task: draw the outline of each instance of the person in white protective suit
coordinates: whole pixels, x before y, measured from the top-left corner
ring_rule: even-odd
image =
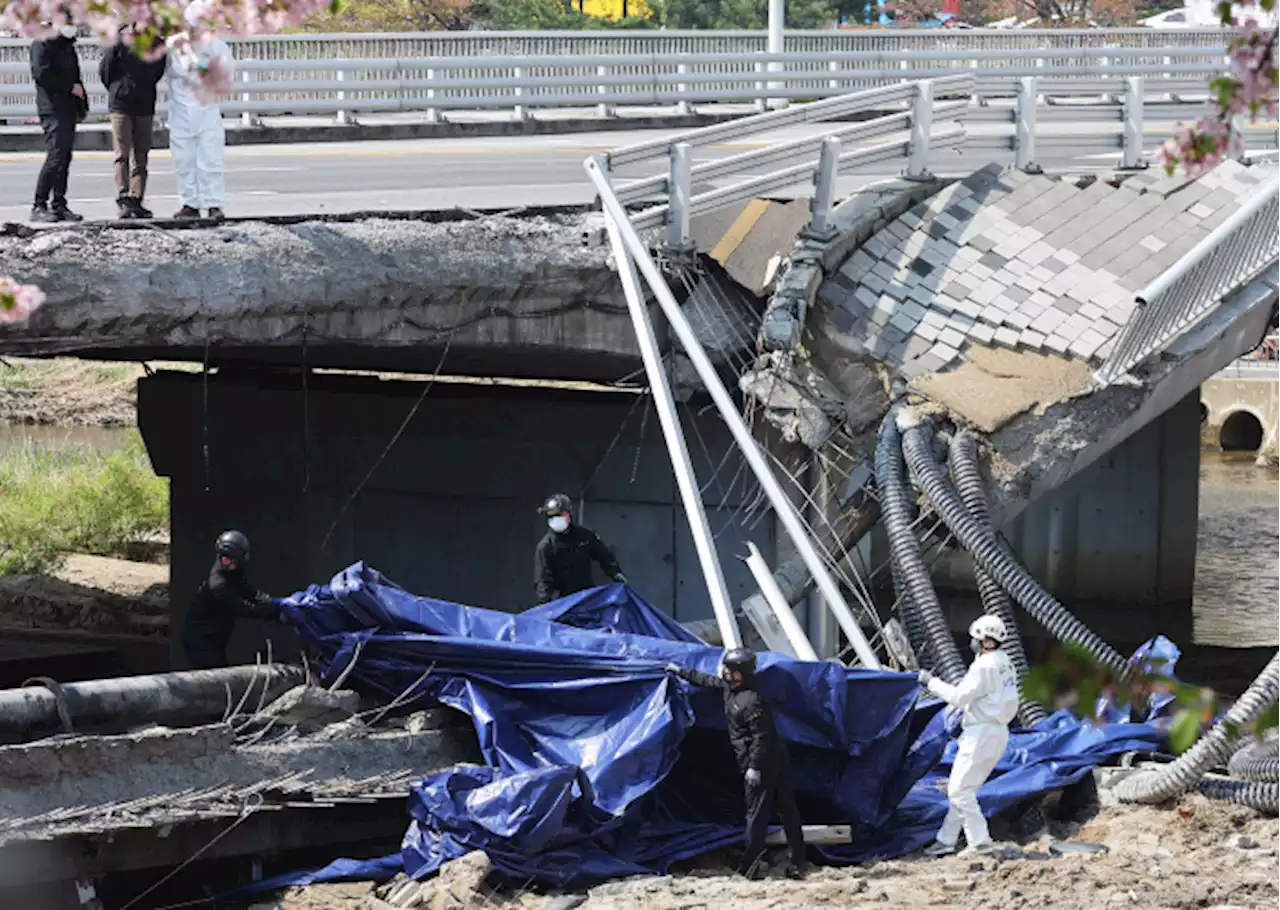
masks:
[[[222,219],[225,191],[223,160],[225,132],[218,100],[219,94],[227,94],[234,77],[234,60],[229,46],[214,33],[206,20],[209,10],[201,0],[188,6],[184,14],[189,31],[169,38],[166,75],[169,98],[168,125],[170,148],[178,178],[178,190],[181,207],[174,217],[181,219],[199,218],[203,208],[210,218]]]
[[[963,710],[962,729],[948,786],[949,809],[933,844],[925,852],[933,857],[955,853],[962,828],[970,851],[979,852],[990,850],[992,845],[987,823],[979,806],[977,793],[1004,753],[1009,737],[1008,725],[1016,715],[1019,703],[1017,672],[1012,661],[1002,649],[1009,632],[998,617],[986,615],[974,621],[969,628],[972,649],[977,656],[959,685],[951,685],[935,677],[927,670],[920,670],[919,678],[929,691],[950,705]]]

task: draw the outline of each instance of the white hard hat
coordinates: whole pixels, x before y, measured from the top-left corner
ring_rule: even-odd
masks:
[[[969,634],[971,638],[979,641],[990,638],[1002,644],[1006,641],[1008,633],[1006,626],[998,617],[990,615],[984,615],[975,620],[969,627]]]

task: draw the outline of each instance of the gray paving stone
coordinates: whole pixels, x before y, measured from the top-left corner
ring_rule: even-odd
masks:
[[[1043,348],[1046,336],[1042,333],[1031,329],[1024,329],[1020,335],[1020,344],[1033,349],[1039,350]]]
[[[1016,329],[1002,326],[996,329],[993,338],[996,343],[1007,347],[1014,348],[1018,347],[1020,334]]]
[[[1003,320],[1005,324],[1017,330],[1024,330],[1029,327],[1035,316],[1020,310],[1015,310],[1006,315]]]
[[[984,344],[989,344],[993,341],[996,329],[992,326],[981,322],[974,325],[968,332],[969,337]]]
[[[873,272],[865,276],[861,284],[879,296],[887,287],[888,283],[881,277]]]
[[[1090,328],[1091,321],[1077,313],[1072,315],[1063,323],[1053,330],[1054,334],[1064,338],[1069,344]]]
[[[998,241],[986,234],[982,234],[967,241],[968,245],[977,250],[984,252],[989,252],[994,249]]]
[[[1069,347],[1070,342],[1066,339],[1056,334],[1051,334],[1045,339],[1044,347],[1058,354],[1065,354]]]
[[[1127,204],[1111,214],[1103,221],[1094,225],[1087,233],[1065,245],[1070,249],[1080,254],[1083,260],[1087,258],[1088,254],[1099,247],[1110,248],[1112,243],[1117,240],[1130,225],[1144,224],[1148,215],[1158,207],[1161,202],[1161,197],[1145,194],[1134,199],[1131,195]],[[1145,236],[1149,231],[1144,230],[1141,235]]]
[[[1076,216],[1046,235],[1043,241],[1056,250],[1066,248],[1078,253],[1074,245],[1078,239],[1087,235],[1120,211],[1127,205],[1137,201],[1133,195],[1128,193],[1122,194],[1099,181],[1088,188],[1085,192],[1093,194],[1092,203]]]
[[[1079,255],[1067,249],[1057,249],[1050,258],[1059,262],[1067,266],[1079,261]]]
[[[1069,315],[1075,313],[1081,306],[1080,302],[1068,296],[1060,296],[1054,301],[1053,306],[1057,309]]]
[[[1104,315],[1106,311],[1103,306],[1091,301],[1080,306],[1077,312],[1084,318],[1091,321],[1096,320]]]
[[[958,355],[960,347],[940,340],[934,344],[926,356],[936,358],[940,364],[939,369],[953,361]]]
[[[1051,307],[1043,312],[1032,321],[1031,328],[1046,334],[1053,331],[1067,319],[1067,314],[1055,307]]]
[[[1158,252],[1168,243],[1162,240],[1153,235],[1149,235],[1139,241],[1139,245],[1150,252]]]
[[[922,285],[918,285],[911,290],[910,299],[917,301],[927,307],[936,295],[936,292]]]
[[[846,334],[850,332],[854,324],[854,317],[845,308],[837,307],[831,310],[827,317],[829,325],[839,332]]]
[[[909,317],[903,310],[894,315],[889,325],[904,333],[904,336],[913,332],[918,324],[918,321]]]
[[[820,286],[817,293],[818,300],[834,308],[846,305],[853,305],[853,298],[846,288],[841,287],[835,281],[827,281]]]
[[[876,262],[870,255],[862,249],[858,249],[851,255],[839,269],[839,273],[845,275],[855,282],[859,280],[873,268]]]
[[[892,246],[888,237],[882,233],[877,233],[871,237],[862,245],[861,249],[874,259],[878,259],[884,256]]]
[[[942,330],[941,326],[932,325],[922,321],[914,330],[915,337],[923,338],[930,342],[936,341]]]
[[[888,340],[891,345],[896,345],[904,341],[908,335],[899,328],[890,324],[881,331],[881,337]]]
[[[1035,227],[1035,222],[1056,209],[1062,208],[1081,192],[1072,184],[1065,181],[1057,181],[1051,189],[1010,213],[1010,221],[1025,227]],[[1043,234],[1043,229],[1038,228]]]
[[[1030,298],[1031,292],[1015,284],[1009,287],[1002,294],[1010,300],[1016,305]]]
[[[1026,273],[1018,277],[1013,286],[1021,289],[1029,294],[1034,292],[1043,288],[1046,283],[1032,274],[1029,267]]]
[[[947,323],[947,314],[940,310],[933,308],[929,308],[924,313],[921,319],[921,324],[935,326],[942,329]]]
[[[958,350],[964,344],[966,339],[966,335],[952,326],[949,326],[941,332],[938,338],[938,344],[946,345]]]
[[[929,310],[926,306],[914,301],[909,301],[903,306],[901,311],[910,319],[916,322],[920,322]]]
[[[1013,283],[1016,278],[1026,274],[1030,270],[1031,266],[1019,259],[1015,258],[1005,263],[1004,269],[1015,277],[1008,283]]]
[[[923,375],[935,372],[945,366],[948,362],[934,353],[934,348],[931,348],[929,352],[915,361],[913,365],[918,371],[917,375]]]
[[[980,315],[986,305],[976,301],[971,297],[956,301],[954,309],[956,314],[962,315],[971,319],[977,319]]]
[[[1003,292],[1004,286],[993,280],[987,280],[981,285],[969,294],[967,299],[977,304],[984,306],[990,303]]]
[[[908,298],[910,291],[910,287],[894,279],[885,289],[884,293],[889,296],[901,301]]]
[[[883,309],[876,309],[871,312],[868,317],[870,322],[877,330],[887,325],[893,317],[894,313]]]
[[[1107,338],[1092,328],[1083,333],[1071,343],[1069,348],[1070,352],[1086,360],[1092,358],[1100,347],[1106,342]]]
[[[941,313],[949,315],[955,311],[960,301],[954,297],[944,292],[935,295],[930,304],[931,308]]]

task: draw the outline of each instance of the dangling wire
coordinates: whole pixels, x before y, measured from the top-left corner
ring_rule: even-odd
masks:
[[[652,402],[652,396],[647,394],[641,421],[638,441],[629,482],[631,486],[634,484],[638,475],[638,471]]]
[[[202,430],[202,440],[204,483],[204,492],[210,492],[210,458],[209,435],[209,403],[208,386],[210,362],[210,340],[208,330],[208,322],[206,317],[204,325],[204,346],[202,380],[203,425]]]
[[[309,310],[304,307],[302,330],[302,348],[301,352],[302,368],[303,424],[304,462],[304,482],[302,490],[304,494],[309,493],[310,481],[310,438],[309,415],[309,381],[308,344]]]

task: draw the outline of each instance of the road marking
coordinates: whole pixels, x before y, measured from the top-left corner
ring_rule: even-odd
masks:
[[[709,253],[710,257],[724,266],[727,260],[736,250],[772,204],[763,199],[752,199]]]

